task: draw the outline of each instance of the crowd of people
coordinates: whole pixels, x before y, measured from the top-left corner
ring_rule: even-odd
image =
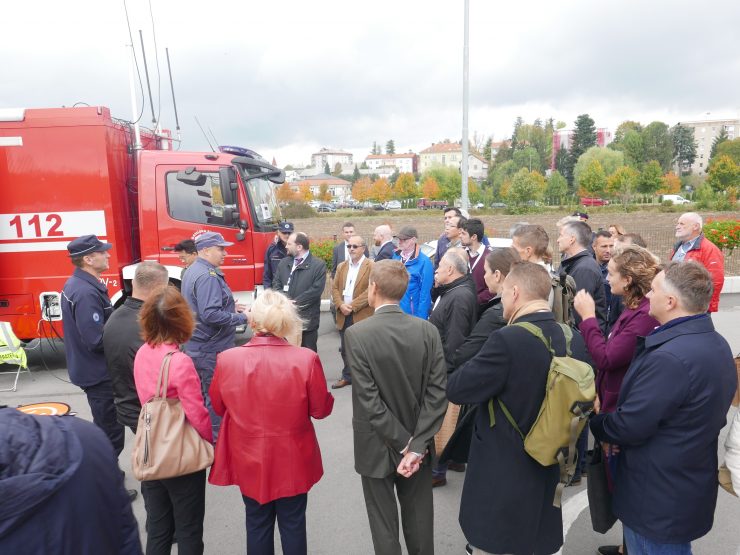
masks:
[[[5,472],[21,476],[15,487],[26,498],[12,534],[0,525],[0,548],[20,546],[32,533],[30,512],[38,502],[77,487],[86,467],[101,466],[97,478],[69,503],[73,514],[86,506],[98,521],[96,528],[71,540],[62,522],[47,528],[81,552],[141,553],[141,547],[130,504],[137,492],[124,490],[123,473],[115,463],[124,445],[124,426],[136,433],[142,407],[159,391],[159,368],[169,359],[167,397],[180,400],[187,421],[203,439],[216,445],[211,470],[140,483],[146,510],[146,554],[170,553],[174,541],[180,553],[204,553],[205,485],[238,486],[244,501],[248,554],[272,554],[276,521],[284,554],[310,553],[306,532],[307,493],[323,476],[321,452],[312,421],[330,416],[334,403],[317,349],[321,300],[328,274],[343,367],[331,389],[351,387],[355,471],[359,473],[375,554],[400,554],[399,517],[408,554],[434,553],[434,488],[445,487],[447,471],[465,472],[459,518],[469,554],[545,554],[557,552],[563,544],[561,507],[553,502],[563,478],[557,464],[543,465],[526,452],[522,440],[538,421],[553,357],[569,357],[591,365],[595,380],[594,411],[574,446],[578,462],[566,485],[578,485],[585,477],[590,434],[595,452],[603,453],[614,515],[623,523],[624,545],[599,547],[601,554],[690,554],[690,542],[711,530],[717,494],[717,441],[738,383],[732,353],[712,324],[724,278],[722,253],[703,236],[701,216],[685,213],[676,222],[676,245],[662,261],[639,236],[616,224],[594,233],[582,212],[558,221],[559,266],[554,268],[551,238],[542,226],[522,223],[511,228],[511,247],[491,247],[482,221],[452,207],[444,212],[444,228],[432,257],[422,254],[415,227],[379,225],[372,234],[373,258],[364,237],[347,221],[329,267],[311,252],[309,236],[283,221],[265,256],[263,290],[249,307],[236,302],[220,268],[230,245],[218,232],[202,232],[175,247],[184,266],[180,290],[168,284],[168,269],[150,260],[137,265],[130,297],[114,312],[100,277],[108,267],[110,245],[89,234],[67,245],[74,272],[64,288],[62,305],[67,362],[71,381],[85,391],[97,429],[69,419],[53,423],[2,408],[0,420],[19,430],[6,444],[18,454]],[[30,478],[35,453],[48,454],[51,444],[65,456],[35,463],[55,476],[39,493]],[[235,348],[235,329],[249,325],[253,338]],[[44,545],[45,533],[37,533],[33,545]],[[78,448],[97,441],[97,448]]]

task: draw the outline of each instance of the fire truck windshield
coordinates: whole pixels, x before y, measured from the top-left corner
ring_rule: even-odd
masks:
[[[246,185],[247,193],[251,206],[254,217],[255,225],[258,231],[274,231],[278,223],[281,219],[280,209],[274,191],[275,185],[270,181],[262,177],[251,178],[247,177]]]

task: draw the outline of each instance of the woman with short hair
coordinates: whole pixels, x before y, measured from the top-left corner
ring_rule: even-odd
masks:
[[[167,286],[152,294],[142,306],[139,317],[145,343],[137,352],[134,363],[134,378],[138,396],[142,406],[157,394],[156,388],[161,366],[165,356],[171,353],[167,386],[167,397],[180,400],[186,419],[198,432],[203,439],[212,442],[212,429],[208,411],[205,406],[201,388],[201,383],[191,358],[179,350],[180,346],[189,340],[195,327],[192,311],[186,301],[174,286]],[[179,554],[202,554],[204,550],[203,539],[203,523],[205,511],[205,495],[206,473],[204,469],[193,473],[168,479],[142,481],[141,488],[147,514],[147,555],[169,554],[176,535]]]
[[[218,356],[213,380],[209,391],[213,408],[223,419],[209,481],[215,485],[239,485],[245,505],[248,555],[274,554],[274,525],[277,518],[283,552],[287,555],[307,554],[306,521],[307,492],[323,475],[321,454],[311,418],[322,419],[331,414],[334,398],[328,391],[323,369],[318,355],[309,349],[291,345],[285,338],[293,335],[302,323],[292,302],[280,292],[268,290],[258,296],[250,309],[249,320],[254,336],[247,344],[225,351]]]

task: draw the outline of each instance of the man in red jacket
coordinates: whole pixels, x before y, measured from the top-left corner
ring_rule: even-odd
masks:
[[[675,235],[678,241],[674,246],[670,259],[674,261],[695,260],[704,266],[711,275],[714,289],[709,306],[708,312],[718,312],[719,297],[723,287],[724,279],[724,257],[721,250],[705,237],[702,232],[703,221],[700,215],[696,213],[691,212],[682,214],[675,225]]]

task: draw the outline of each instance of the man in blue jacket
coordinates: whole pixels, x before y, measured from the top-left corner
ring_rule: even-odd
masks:
[[[422,253],[417,243],[418,234],[415,228],[407,226],[401,229],[397,235],[399,249],[393,254],[393,259],[402,261],[409,275],[409,280],[406,292],[400,303],[400,307],[405,313],[427,320],[431,306],[431,290],[434,284],[434,268],[430,258]]]
[[[596,415],[590,424],[593,435],[604,443],[619,446],[613,503],[614,513],[622,520],[628,554],[691,554],[690,542],[706,534],[712,527],[717,495],[717,454],[718,434],[725,424],[727,412],[737,384],[737,378],[732,352],[726,341],[715,330],[707,312],[713,291],[712,278],[704,267],[693,262],[670,262],[654,279],[649,293],[650,313],[661,325],[639,342],[634,359],[623,381],[616,412]]]

